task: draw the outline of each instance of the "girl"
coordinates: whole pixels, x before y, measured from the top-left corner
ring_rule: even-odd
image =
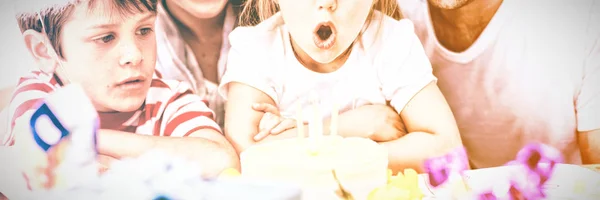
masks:
[[[248,2],[242,13],[243,25],[257,25],[235,29],[230,36],[231,48],[228,61],[228,69],[221,82],[220,93],[227,99],[225,133],[239,153],[256,142],[252,137],[277,129],[291,129],[279,135],[268,135],[267,139],[294,137],[296,133],[291,117],[296,115],[297,107],[304,108],[304,116],[314,116],[308,108],[312,100],[306,98],[311,93],[317,93],[322,118],[327,122],[334,104],[340,107],[339,129],[342,136],[358,136],[372,139],[384,145],[389,150],[390,168],[395,171],[407,168],[421,170],[424,159],[442,154],[452,148],[462,145],[455,121],[447,103],[437,87],[430,64],[414,32],[413,25],[409,20],[399,20],[398,8],[394,0],[304,0],[255,0]],[[391,105],[397,112],[408,133],[400,136],[389,135],[383,132],[365,131],[360,119],[344,117],[361,107],[374,104]],[[256,111],[255,107],[269,105],[278,109],[267,109],[267,114]]]

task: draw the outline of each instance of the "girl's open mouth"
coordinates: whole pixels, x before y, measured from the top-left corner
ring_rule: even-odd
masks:
[[[334,24],[330,22],[322,22],[317,25],[315,29],[313,38],[315,45],[319,48],[323,50],[326,50],[332,47],[335,42],[336,36],[336,30]]]

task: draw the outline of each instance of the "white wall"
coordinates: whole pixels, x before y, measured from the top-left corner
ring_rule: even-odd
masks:
[[[23,43],[23,41],[14,16],[13,7],[10,3],[5,0],[0,0],[0,75],[0,90],[15,85],[21,75],[36,67],[33,62]]]

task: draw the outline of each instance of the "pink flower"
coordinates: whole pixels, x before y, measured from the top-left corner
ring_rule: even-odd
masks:
[[[447,181],[451,174],[458,174],[462,175],[463,171],[468,170],[468,160],[467,156],[466,151],[463,146],[455,149],[449,153],[445,155],[428,159],[425,161],[424,166],[425,170],[428,174],[429,178],[429,184],[436,187],[442,184]]]
[[[561,163],[563,159],[559,151],[554,148],[547,145],[537,143],[533,143],[527,145],[519,151],[515,160],[509,162],[504,166],[516,166],[517,170],[510,176],[505,178],[505,183],[510,183],[510,187],[506,194],[501,195],[509,195],[511,200],[524,199],[541,199],[545,197],[543,187],[546,182],[550,179],[555,166],[557,163]],[[492,191],[492,187],[486,191],[478,195],[478,199],[483,200],[490,200],[499,198]]]

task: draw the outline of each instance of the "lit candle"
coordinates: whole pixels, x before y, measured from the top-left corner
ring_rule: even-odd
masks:
[[[302,104],[299,102],[297,105],[297,111],[296,124],[298,133],[298,138],[300,138],[300,139],[305,137],[304,128],[303,118],[302,113]]]
[[[338,121],[339,109],[336,101],[333,102],[333,107],[331,116],[330,125],[330,135],[334,135],[333,136],[337,135],[338,131]]]
[[[315,114],[316,124],[315,131],[315,135],[317,138],[317,139],[321,137],[323,134],[323,122],[321,113],[319,108],[317,104],[315,104]]]
[[[317,154],[317,145],[318,147],[317,141],[320,133],[321,135],[322,133],[322,119],[319,113],[317,97],[316,93],[314,91],[310,93],[309,98],[311,103],[312,111],[312,115],[313,113],[312,119],[309,125],[309,148],[309,152],[314,155]]]

